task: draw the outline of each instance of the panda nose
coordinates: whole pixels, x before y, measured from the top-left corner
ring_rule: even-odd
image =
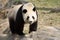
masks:
[[[29,21],[30,25],[32,22],[33,21]]]

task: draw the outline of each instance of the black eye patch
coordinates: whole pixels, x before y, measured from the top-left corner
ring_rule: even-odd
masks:
[[[26,13],[28,11],[25,9],[24,8],[23,13]]]
[[[36,8],[34,6],[33,11],[36,11]]]
[[[35,19],[33,15],[32,17],[34,19]]]
[[[27,16],[27,21],[29,18],[29,16]]]

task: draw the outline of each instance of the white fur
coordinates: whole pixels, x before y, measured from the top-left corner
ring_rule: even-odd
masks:
[[[25,22],[33,21],[31,22],[34,23],[37,19],[36,10],[35,13],[32,9],[34,8],[34,5],[32,3],[28,3],[24,5],[22,10],[25,9],[27,9],[27,13],[25,15],[23,12],[23,17]],[[29,20],[26,20],[27,16],[29,16]],[[35,19],[32,18],[33,15]]]

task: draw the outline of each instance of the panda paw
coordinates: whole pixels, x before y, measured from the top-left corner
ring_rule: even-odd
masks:
[[[21,34],[21,36],[26,34],[22,33],[19,33],[20,36]]]

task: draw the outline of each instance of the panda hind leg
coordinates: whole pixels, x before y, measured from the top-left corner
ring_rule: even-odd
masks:
[[[13,20],[14,19],[9,19],[10,30],[12,34],[24,35],[25,35],[23,32],[24,24],[21,24],[21,25]],[[19,29],[19,27],[20,27],[20,28]]]
[[[30,34],[32,31],[36,31],[37,29],[37,21],[35,22],[34,23],[30,25],[29,32]]]
[[[14,24],[15,26],[14,21],[13,19],[9,19],[10,30],[12,34],[15,34],[15,29]]]

